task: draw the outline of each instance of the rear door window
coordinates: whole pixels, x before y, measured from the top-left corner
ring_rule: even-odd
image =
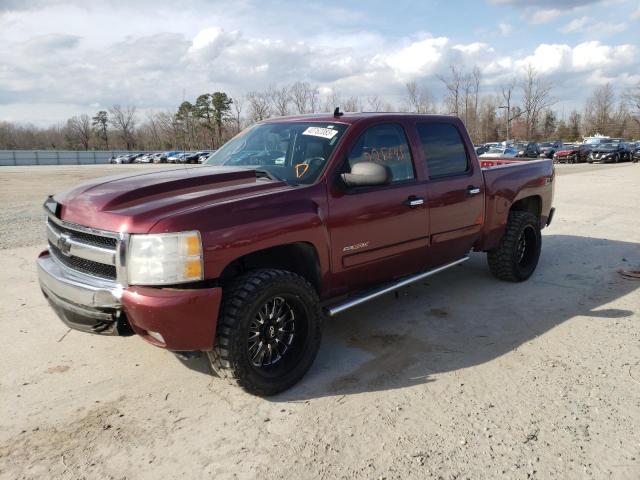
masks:
[[[445,123],[418,123],[416,126],[421,145],[426,162],[430,178],[434,178],[462,174],[469,170],[469,162],[463,142],[459,132],[455,126]]]

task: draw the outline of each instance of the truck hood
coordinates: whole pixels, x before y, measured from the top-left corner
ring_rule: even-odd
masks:
[[[189,210],[281,190],[293,188],[285,182],[256,177],[256,172],[250,169],[210,166],[205,167],[181,167],[173,169],[100,178],[82,184],[68,191],[55,195],[54,199],[61,205],[60,216],[62,220],[81,225],[109,231],[136,233],[146,233],[161,219]]]

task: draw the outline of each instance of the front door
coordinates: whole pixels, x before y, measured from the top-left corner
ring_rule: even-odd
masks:
[[[391,173],[391,182],[385,186],[351,188],[335,187],[330,189],[328,227],[331,239],[333,280],[332,293],[336,295],[358,288],[392,279],[421,269],[426,261],[429,238],[429,228],[425,184],[418,177],[404,127],[396,123],[384,123],[368,127],[352,147],[344,166],[344,172],[349,172],[353,165],[362,161],[373,161],[385,165]]]

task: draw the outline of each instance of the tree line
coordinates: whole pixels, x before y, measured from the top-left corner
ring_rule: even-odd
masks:
[[[491,93],[483,93],[482,72],[477,66],[467,72],[452,64],[446,74],[437,77],[443,87],[444,95],[438,102],[426,86],[413,81],[406,84],[404,97],[396,105],[377,95],[367,96],[343,95],[335,89],[328,95],[321,96],[317,85],[301,81],[283,85],[272,85],[267,88],[232,97],[225,92],[217,91],[200,95],[192,101],[184,101],[173,111],[147,112],[141,114],[135,106],[114,105],[107,109],[71,117],[65,122],[45,128],[20,123],[0,121],[0,149],[40,149],[109,150],[113,149],[140,150],[203,150],[216,149],[247,125],[272,117],[299,114],[332,112],[337,105],[346,112],[361,111],[385,112],[394,111],[456,115],[463,121],[476,144],[506,139],[579,141],[582,137],[597,134],[634,139],[640,138],[640,85],[617,95],[611,84],[602,85],[592,91],[581,110],[573,110],[561,118],[553,107],[559,102],[553,93],[553,84],[530,66],[520,78],[515,77],[501,85]]]

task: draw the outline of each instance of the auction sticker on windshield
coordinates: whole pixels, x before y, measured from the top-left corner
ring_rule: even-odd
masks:
[[[328,139],[332,139],[339,131],[332,129],[328,128],[314,127],[309,127],[301,134],[308,135],[320,137]]]

